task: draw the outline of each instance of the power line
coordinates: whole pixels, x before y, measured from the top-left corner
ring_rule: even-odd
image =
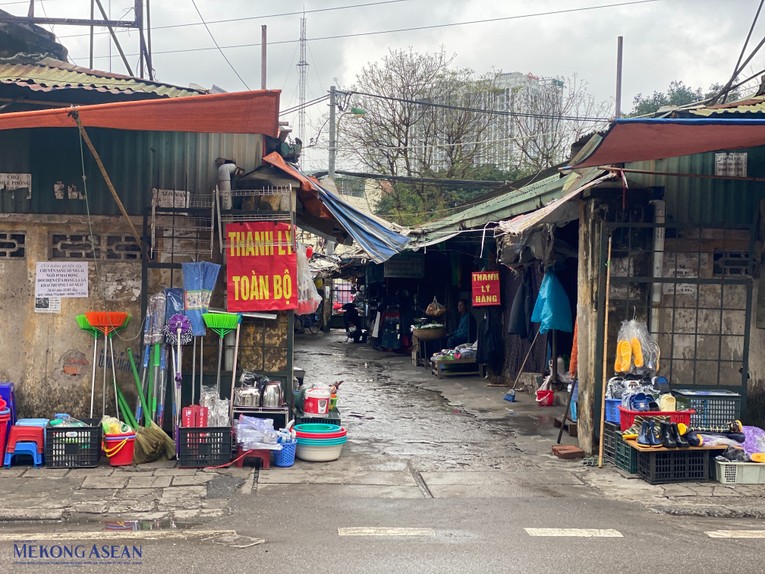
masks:
[[[298,105],[284,110],[279,112],[279,115],[285,115],[297,112],[301,110],[324,101],[329,98],[328,94],[320,97]]]
[[[358,95],[398,102],[407,103],[431,107],[496,115],[517,117],[550,119],[591,122],[600,122],[609,121],[610,118],[601,117],[567,116],[552,114],[540,114],[524,112],[519,112],[503,110],[493,110],[444,104],[420,100],[415,100],[354,91],[349,91],[341,92],[337,92],[350,95]]]
[[[209,35],[216,47],[231,69],[243,84],[247,90],[251,90],[247,84],[229,60],[215,39],[212,33],[204,19],[196,4],[195,0],[191,0],[192,4]]]
[[[310,42],[357,37],[372,36],[393,33],[416,31],[495,22],[569,13],[648,3],[659,2],[664,0],[632,0],[634,1],[595,6],[534,13],[512,16],[478,20],[404,28],[344,34],[311,38],[306,39]],[[189,48],[175,50],[153,51],[155,55],[196,52],[212,50],[214,48]],[[249,48],[259,46],[261,43],[248,43],[223,46],[227,49]],[[269,46],[298,43],[300,39],[294,40],[269,41]],[[99,59],[106,58],[100,55]]]
[[[314,9],[263,15],[246,17],[232,18],[217,20],[211,20],[206,23],[211,25],[240,22],[244,21],[291,16],[312,13],[326,12],[383,5],[411,1],[409,0],[383,0],[374,2]],[[188,23],[163,25],[161,26],[152,26],[152,30],[179,28],[197,26],[201,23],[193,22]],[[62,38],[72,38],[85,36],[85,34],[75,34],[67,36],[62,36]],[[16,2],[20,4],[25,4],[29,2]],[[109,32],[100,32],[97,34],[105,34]]]

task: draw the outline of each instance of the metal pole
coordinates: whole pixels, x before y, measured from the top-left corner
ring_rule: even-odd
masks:
[[[89,61],[89,67],[91,70],[94,69],[94,26],[91,25],[89,31],[90,42]],[[90,17],[91,21],[95,19],[95,4],[94,0],[91,0],[90,9]],[[92,419],[92,412],[91,417]]]
[[[622,66],[623,44],[623,37],[619,36],[617,40],[617,60],[616,83],[616,94],[615,101],[616,99],[615,118],[617,119],[621,117],[622,78]]]
[[[267,89],[267,26],[262,24],[261,29],[261,89],[263,90]]]
[[[598,467],[602,469],[603,463],[604,429],[605,421],[605,403],[607,387],[607,355],[609,304],[609,297],[611,269],[612,236],[609,234],[606,264],[607,268],[606,273],[605,301],[604,308],[605,315],[604,320],[602,369],[602,381],[601,404],[599,442]]]
[[[328,166],[328,177],[334,179],[335,175],[335,165],[337,148],[336,133],[336,89],[334,85],[330,86],[329,99],[329,143]]]

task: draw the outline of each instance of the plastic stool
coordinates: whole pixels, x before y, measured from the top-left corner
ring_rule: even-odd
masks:
[[[5,451],[7,453],[13,453],[18,442],[23,442],[36,443],[39,452],[42,453],[44,450],[44,428],[37,426],[25,426],[13,425],[10,430]]]
[[[17,455],[31,455],[33,462],[35,468],[42,466],[42,456],[41,452],[38,452],[37,443],[33,442],[26,442],[22,441],[15,444],[15,450],[11,452],[6,452],[4,458],[4,468],[10,468],[11,466],[13,457]]]
[[[235,458],[239,458],[238,459],[234,465],[239,468],[243,467],[244,461],[251,458],[260,459],[261,463],[261,469],[269,469],[270,465],[271,451],[266,449],[252,449],[247,451],[243,451],[241,445],[237,449],[237,453]],[[240,458],[239,457],[246,452],[245,456]]]
[[[47,427],[50,419],[44,418],[18,418],[14,425],[23,426]]]

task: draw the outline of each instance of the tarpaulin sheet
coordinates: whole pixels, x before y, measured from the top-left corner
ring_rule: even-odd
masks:
[[[278,119],[280,90],[254,91],[99,104],[0,114],[0,130],[49,127],[75,127],[77,123],[72,113],[76,112],[82,126],[128,130],[212,133],[238,133],[261,134],[278,137],[279,132]]]
[[[309,193],[310,197],[318,199],[325,210],[354,238],[375,263],[382,263],[403,250],[409,242],[409,238],[388,228],[393,226],[376,217],[366,213],[345,202],[336,195],[320,185],[318,181],[302,173],[295,167],[289,164],[275,152],[263,157],[264,162],[271,164],[300,181],[300,189]]]
[[[732,150],[765,145],[765,119],[675,119],[657,118],[655,119],[624,119],[616,120],[591,155],[573,167],[603,166],[622,163],[651,160],[695,154],[720,150]]]

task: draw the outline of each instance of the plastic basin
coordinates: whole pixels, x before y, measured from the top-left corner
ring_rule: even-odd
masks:
[[[306,445],[298,443],[296,450],[296,457],[302,460],[312,462],[323,462],[335,460],[339,458],[343,447],[343,444],[329,446],[318,446]]]
[[[341,431],[342,427],[338,425],[325,423],[304,423],[295,425],[294,429],[299,432],[318,433],[331,433]]]
[[[341,445],[347,443],[347,437],[336,438],[330,439],[312,439],[300,438],[298,437],[296,441],[298,445],[299,444],[317,446],[332,446],[340,444]]]
[[[320,433],[306,432],[296,431],[296,436],[300,438],[314,438],[318,439],[333,438],[338,438],[347,436],[347,431],[344,427],[341,430],[336,432]]]

